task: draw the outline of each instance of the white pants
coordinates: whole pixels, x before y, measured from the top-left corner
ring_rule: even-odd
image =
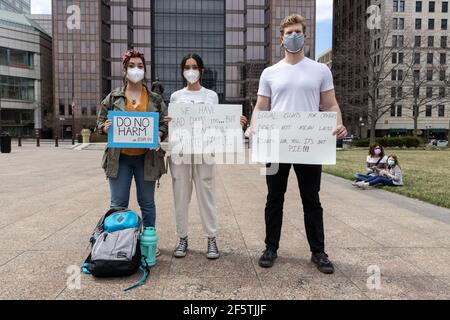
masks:
[[[193,187],[193,183],[195,183],[198,204],[202,223],[205,234],[208,238],[216,237],[217,231],[217,216],[216,205],[215,182],[215,165],[205,164],[176,164],[169,158],[170,167],[172,178],[176,221],[177,233],[178,237],[183,238],[188,235],[188,213]]]

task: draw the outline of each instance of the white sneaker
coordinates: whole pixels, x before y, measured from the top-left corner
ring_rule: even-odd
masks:
[[[370,187],[370,184],[365,182],[361,182],[358,186],[359,187],[362,189],[366,190],[367,189]]]

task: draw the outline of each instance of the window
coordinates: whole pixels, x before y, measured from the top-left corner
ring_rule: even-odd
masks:
[[[426,94],[427,98],[432,98],[433,96],[433,87],[427,87],[426,90]]]
[[[415,36],[415,47],[421,47],[421,36]]]
[[[399,2],[400,4],[399,12],[405,12],[405,1],[403,0]]]
[[[398,12],[399,8],[399,2],[398,0],[394,0],[393,3],[393,12]]]
[[[403,96],[403,87],[397,87],[397,96],[398,98],[402,98]]]
[[[59,109],[59,114],[60,116],[64,116],[65,114],[65,106],[63,102],[61,101],[60,100]]]
[[[403,70],[398,70],[397,75],[397,79],[400,81],[404,80],[403,79]]]
[[[448,20],[446,19],[442,19],[441,22],[441,29],[443,30],[447,30],[448,28]]]
[[[391,98],[396,98],[397,94],[396,87],[391,87]]]
[[[430,1],[429,4],[429,12],[435,12],[435,1]]]
[[[390,114],[391,117],[395,117],[396,115],[396,107],[395,105],[391,105]]]
[[[446,71],[444,70],[440,70],[440,78],[439,76],[440,81],[445,81],[446,79]]]
[[[432,107],[431,105],[427,105],[426,108],[426,117],[432,117]]]
[[[398,62],[397,56],[398,57],[397,53],[392,53],[392,62],[393,64],[397,64]]]
[[[447,36],[441,36],[441,45],[440,43],[441,48],[446,49],[447,47]]]
[[[419,98],[420,94],[420,87],[416,87],[415,89],[414,96],[415,98]]]
[[[391,80],[394,81],[397,79],[397,72],[396,70],[392,70],[391,73]]]
[[[420,30],[422,27],[422,19],[417,18],[416,20],[415,18],[415,28],[416,30]]]
[[[399,64],[403,64],[404,60],[404,53],[402,52],[401,51],[398,55],[398,60]]]
[[[445,106],[443,105],[439,105],[438,108],[438,117],[445,117]]]
[[[428,47],[434,47],[434,36],[428,36]]]
[[[401,105],[397,105],[397,117],[402,117],[402,107]]]
[[[433,53],[427,53],[427,64],[433,64]]]
[[[398,37],[397,35],[393,35],[392,38],[392,47],[397,47],[398,45]]]
[[[405,21],[404,18],[393,18],[393,29],[396,30],[403,30],[405,25]]]
[[[427,81],[432,81],[433,79],[433,70],[431,69],[429,70],[427,70]]]
[[[34,67],[33,54],[32,52],[0,47],[0,65],[4,65],[19,68],[26,68],[30,69]]]
[[[442,12],[444,13],[448,13],[448,1],[444,1],[443,3],[442,1]]]
[[[440,87],[439,90],[439,98],[445,98],[446,94],[446,92],[445,87]]]
[[[420,81],[420,70],[414,70],[414,80],[419,81]]]
[[[6,99],[26,101],[34,101],[35,95],[35,81],[32,79],[17,77],[12,76],[0,75],[0,96],[2,99]]]
[[[414,52],[414,64],[420,64],[421,62],[421,54],[416,52],[415,54]]]
[[[422,1],[416,1],[416,12],[422,12]]]
[[[446,53],[440,53],[440,63],[441,65],[445,65],[446,63]]]
[[[435,20],[433,19],[429,19],[428,22],[428,29],[430,30],[434,30],[435,28]]]

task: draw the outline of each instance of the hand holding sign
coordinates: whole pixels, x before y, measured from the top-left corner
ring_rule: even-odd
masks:
[[[109,112],[108,117],[112,123],[111,127],[109,127],[108,136],[108,147],[113,148],[132,148],[153,149],[157,149],[160,147],[159,138],[159,113],[137,112]]]

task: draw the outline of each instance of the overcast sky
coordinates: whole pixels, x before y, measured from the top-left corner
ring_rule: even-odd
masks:
[[[317,0],[317,26],[316,49],[316,57],[318,57],[320,53],[332,47],[332,14],[333,0]],[[51,14],[51,0],[31,0],[31,9],[32,13],[39,14]]]

